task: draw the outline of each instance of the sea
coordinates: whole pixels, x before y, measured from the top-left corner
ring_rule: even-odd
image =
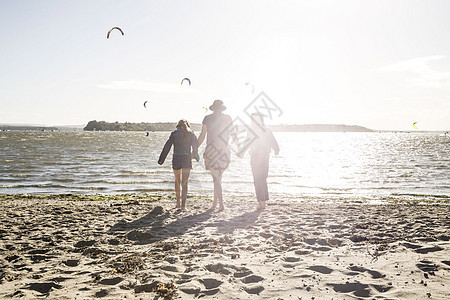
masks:
[[[450,201],[450,136],[444,133],[424,132],[313,133],[309,132],[274,132],[280,146],[280,154],[271,156],[268,183],[271,199],[287,199],[311,201],[382,201],[387,200]],[[171,153],[162,167],[156,162],[170,132],[98,132],[76,131],[1,131],[0,136],[0,194],[87,194],[174,193],[174,178],[171,166]],[[247,153],[242,159],[233,154],[229,168],[225,171],[222,184],[224,196],[242,195],[254,197],[254,189],[249,157]],[[212,178],[202,159],[198,162],[194,161],[189,182],[189,193],[210,195],[214,192]],[[205,150],[202,144],[200,155]]]

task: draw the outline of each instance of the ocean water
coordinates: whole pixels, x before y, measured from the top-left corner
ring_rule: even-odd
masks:
[[[423,200],[432,199],[450,200],[450,136],[437,133],[386,133],[277,133],[275,135],[280,145],[280,155],[271,157],[268,184],[272,198],[287,198],[323,201],[337,199],[380,200],[390,198]],[[173,175],[171,167],[171,153],[163,166],[157,164],[160,152],[168,136],[169,132],[151,132],[147,137],[145,132],[82,132],[2,131],[0,135],[0,194],[58,194],[62,193],[103,194],[173,192]],[[232,162],[224,174],[223,183],[224,194],[253,195],[254,191],[248,154],[242,159],[232,156]],[[212,193],[213,188],[211,174],[204,169],[203,160],[193,163],[189,187],[192,193]],[[203,154],[204,144],[199,151]]]

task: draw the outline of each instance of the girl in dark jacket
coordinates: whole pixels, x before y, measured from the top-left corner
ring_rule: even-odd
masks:
[[[173,144],[174,148],[172,163],[172,166],[175,177],[175,188],[177,204],[175,208],[185,210],[185,206],[187,197],[189,175],[192,168],[192,157],[199,161],[198,148],[198,141],[196,136],[191,129],[188,121],[183,119],[178,122],[176,131],[173,131],[164,146],[159,158],[158,162],[161,166],[163,164]],[[180,201],[180,184],[181,186],[181,204]]]

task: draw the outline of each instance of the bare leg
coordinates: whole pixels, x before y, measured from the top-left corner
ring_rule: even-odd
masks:
[[[176,199],[177,203],[176,208],[181,208],[180,199],[180,192],[181,174],[181,169],[179,170],[173,170],[175,177],[175,189]]]
[[[216,209],[217,202],[219,202],[219,209],[220,211],[224,210],[223,200],[222,193],[222,185],[221,187],[223,170],[211,170],[211,173],[213,177],[214,185],[214,200],[213,204],[212,209]]]
[[[213,170],[209,170],[211,171],[211,174],[213,178],[214,189],[214,193],[213,204],[211,208],[212,209],[214,210],[216,208],[218,199],[218,195],[216,187],[216,181],[215,177],[216,179],[215,172],[217,171]]]
[[[188,181],[190,173],[190,169],[182,169],[182,179],[181,184],[182,188],[181,199],[182,200],[181,205],[181,209],[184,210],[185,210],[186,201],[187,197],[188,187]]]

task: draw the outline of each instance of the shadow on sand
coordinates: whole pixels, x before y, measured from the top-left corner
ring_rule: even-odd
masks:
[[[258,218],[261,212],[262,211],[251,211],[238,216],[236,216],[228,220],[222,220],[218,222],[217,227],[217,231],[220,233],[229,234],[233,233],[236,229],[245,229],[249,226],[250,226],[254,225]]]
[[[109,233],[110,234],[133,241],[137,244],[149,244],[165,240],[172,237],[180,236],[186,234],[189,229],[200,232],[206,227],[216,227],[217,233],[223,234],[232,233],[237,229],[243,229],[255,223],[260,213],[259,211],[247,212],[241,215],[233,217],[230,219],[222,219],[211,210],[196,214],[184,216],[179,216],[179,211],[165,211],[161,206],[157,206],[150,212],[144,216],[131,222],[127,222],[123,220],[118,222],[110,228]]]

